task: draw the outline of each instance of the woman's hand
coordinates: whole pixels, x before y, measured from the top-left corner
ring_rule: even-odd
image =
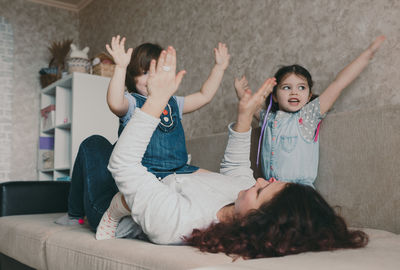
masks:
[[[121,40],[119,35],[115,36],[117,37],[112,37],[111,46],[111,48],[109,44],[106,44],[106,48],[109,54],[112,56],[115,63],[117,67],[120,67],[125,68],[129,65],[131,58],[131,57],[133,50],[134,49],[130,48],[125,52],[125,43],[126,39],[124,36]]]
[[[249,89],[250,89],[248,85],[248,81],[245,76],[244,77],[243,75],[241,79],[235,78],[235,80],[234,84],[238,99],[240,100],[243,96],[246,90]]]
[[[228,53],[228,49],[226,45],[226,44],[219,42],[218,44],[218,48],[214,48],[214,50],[216,66],[220,67],[223,71],[224,70],[228,67],[230,58],[230,54]]]
[[[276,78],[268,78],[258,90],[256,93],[252,94],[252,92],[249,88],[245,89],[243,94],[239,101],[238,108],[238,116],[237,121],[235,125],[234,130],[238,132],[246,132],[250,129],[253,115],[256,111],[260,109],[266,98],[272,91],[274,86],[276,85]]]
[[[148,82],[147,81],[148,93],[148,97],[145,103],[142,108],[142,112],[143,111],[154,116],[158,118],[166,105],[171,96],[175,93],[179,86],[186,71],[181,71],[176,74],[176,52],[173,47],[169,46],[167,51],[163,50],[157,62],[153,59],[150,64]]]

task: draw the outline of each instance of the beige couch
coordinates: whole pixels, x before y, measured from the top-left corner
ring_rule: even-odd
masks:
[[[342,214],[351,226],[364,228],[371,238],[367,248],[351,250],[340,250],[332,252],[312,252],[278,258],[270,258],[231,262],[231,258],[222,254],[204,254],[191,247],[183,246],[161,246],[138,240],[124,239],[96,241],[93,233],[85,226],[66,227],[57,225],[52,222],[62,214],[15,215],[0,218],[0,253],[11,262],[0,270],[12,269],[11,264],[19,265],[23,264],[36,269],[69,269],[77,270],[100,269],[260,269],[393,269],[400,270],[400,178],[397,173],[400,163],[400,106],[394,106],[346,113],[330,114],[323,122],[320,135],[321,147],[319,176],[316,182],[316,186],[332,205],[338,205]],[[226,140],[226,133],[190,140],[187,149],[192,155],[192,163],[211,170],[218,170],[217,162],[221,158]]]

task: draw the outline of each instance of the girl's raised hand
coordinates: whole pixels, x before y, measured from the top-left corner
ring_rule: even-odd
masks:
[[[246,89],[249,89],[248,82],[245,76],[241,76],[243,77],[241,79],[235,78],[235,82],[234,83],[235,88],[239,101],[243,96],[244,94]]]
[[[381,45],[384,41],[385,40],[385,36],[383,35],[379,36],[370,44],[370,45],[367,50],[369,50],[371,55],[370,57],[372,58],[377,50],[379,49]]]
[[[228,48],[227,48],[226,44],[219,42],[218,44],[218,48],[214,48],[214,52],[215,56],[216,65],[220,67],[224,70],[228,67],[229,63],[230,55],[228,52]]]
[[[106,44],[106,48],[108,52],[113,58],[116,65],[125,68],[129,65],[131,58],[131,57],[133,50],[134,49],[130,48],[126,51],[125,50],[125,43],[126,39],[124,36],[121,40],[120,35],[115,36],[117,37],[112,37],[111,43],[111,47],[109,44]]]

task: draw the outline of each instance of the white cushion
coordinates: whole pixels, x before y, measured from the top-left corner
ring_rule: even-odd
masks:
[[[238,260],[232,263],[232,258],[220,253],[218,254],[202,253],[194,248],[186,246],[173,246],[157,245],[143,241],[128,239],[105,240],[101,241],[95,239],[94,233],[86,226],[61,226],[53,222],[63,214],[47,214],[0,217],[0,252],[29,266],[38,269],[64,270],[69,269],[79,270],[102,269],[199,269],[207,270],[240,269],[292,269],[301,270],[320,269],[345,270],[358,269],[381,269],[396,270],[400,269],[400,236],[386,231],[369,229],[364,230],[370,237],[370,242],[366,248],[346,250],[339,250],[332,252],[311,252],[277,258],[269,258],[250,260]]]
[[[56,233],[73,229],[73,227],[62,226],[58,225],[53,222],[61,214],[39,214],[37,215],[21,215],[0,217],[0,252],[21,262],[36,269],[47,269],[45,254],[45,243],[49,236]]]
[[[49,269],[56,270],[72,269],[76,270],[103,269],[117,269],[121,270],[130,269],[188,269],[203,266],[217,265],[232,262],[231,258],[223,254],[210,254],[202,253],[196,249],[186,246],[175,246],[157,245],[144,241],[131,239],[95,240],[95,234],[82,226],[82,228],[70,231],[65,231],[52,235],[48,240],[46,246],[46,255]]]

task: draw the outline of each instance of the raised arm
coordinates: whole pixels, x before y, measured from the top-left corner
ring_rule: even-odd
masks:
[[[124,96],[126,71],[127,67],[130,62],[133,49],[129,48],[126,52],[125,50],[125,43],[126,39],[124,36],[121,40],[119,35],[115,36],[117,37],[112,37],[111,46],[108,44],[106,44],[106,48],[109,53],[113,58],[116,65],[115,68],[114,73],[109,84],[107,95],[107,102],[110,109],[114,114],[118,116],[122,116],[126,114],[128,110],[129,106],[129,102]]]
[[[370,59],[374,56],[375,53],[379,48],[385,39],[385,36],[379,36],[372,42],[368,48],[364,51],[354,60],[349,64],[340,72],[332,83],[328,87],[320,96],[320,108],[321,114],[326,113],[333,105],[341,93],[349,84],[355,80],[368,64]]]
[[[169,46],[167,50],[162,52],[157,63],[156,64],[156,60],[153,59],[150,64],[148,84],[148,97],[146,101],[141,110],[146,113],[158,118],[161,114],[164,109],[170,98],[176,91],[179,86],[186,71],[181,71],[176,74],[176,52],[173,47]]]
[[[245,76],[242,76],[242,78],[238,79],[239,78],[235,78],[234,84],[238,99],[240,100],[243,96],[246,90],[249,89],[248,82]],[[256,111],[253,116],[258,120],[260,120],[260,112],[262,108],[262,106],[256,110]]]
[[[184,70],[175,75],[175,50],[169,46],[168,52],[162,51],[156,66],[156,60],[151,60],[148,83],[148,97],[141,109],[137,108],[134,114],[122,133],[114,149],[109,162],[108,168],[114,178],[119,190],[123,195],[135,222],[139,224],[151,241],[162,244],[179,243],[181,235],[177,235],[177,228],[182,225],[182,215],[186,217],[192,212],[190,203],[182,203],[186,198],[160,181],[141,164],[141,160],[153,133],[160,121],[160,115],[164,109],[169,99],[177,89],[184,74]],[[164,224],[158,227],[157,224]]]
[[[246,89],[240,99],[238,106],[238,110],[237,121],[233,127],[229,132],[229,137],[228,142],[221,165],[220,172],[225,175],[246,178],[253,178],[253,173],[250,167],[250,162],[249,158],[250,150],[250,132],[252,119],[254,114],[261,106],[269,94],[276,83],[274,78],[268,78],[263,84],[257,92],[253,94],[250,89]]]
[[[246,89],[243,94],[239,101],[238,110],[237,121],[233,129],[237,132],[247,132],[251,127],[252,118],[255,113],[260,109],[266,98],[272,91],[273,87],[277,84],[275,78],[268,78],[258,90],[258,91],[253,94],[249,88]]]
[[[230,54],[229,56],[228,50],[225,44],[219,43],[217,48],[214,49],[215,59],[215,64],[208,78],[204,83],[200,91],[192,94],[185,97],[183,113],[188,113],[196,110],[209,103],[215,95],[219,87],[223,77],[225,70],[229,64]]]

